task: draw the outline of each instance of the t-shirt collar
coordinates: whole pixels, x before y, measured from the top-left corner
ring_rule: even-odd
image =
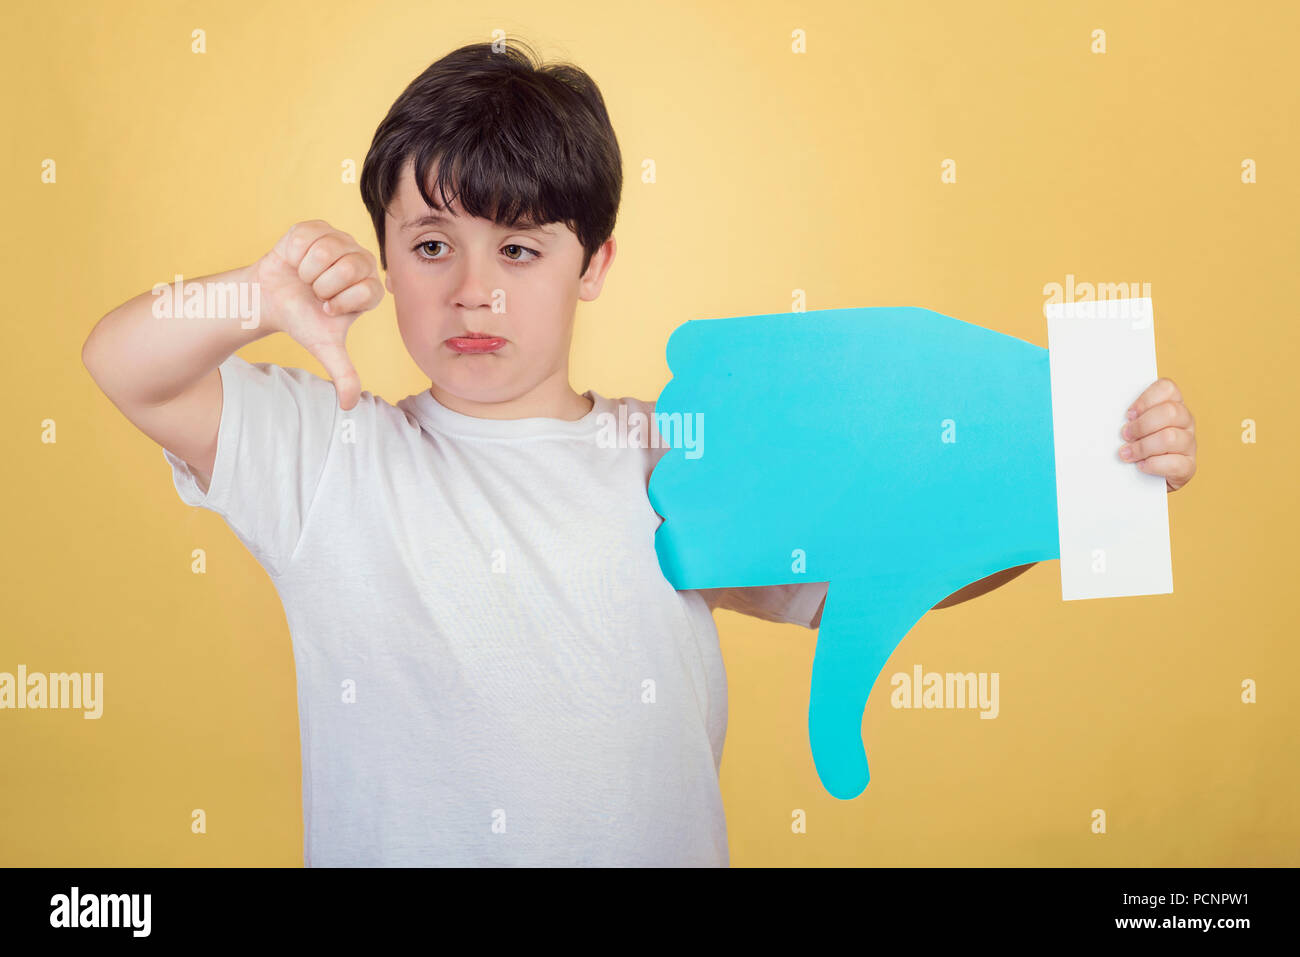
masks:
[[[407,407],[427,429],[445,434],[476,438],[561,437],[578,437],[593,436],[599,431],[602,413],[614,414],[610,400],[591,389],[581,394],[593,400],[593,407],[587,414],[575,421],[548,417],[529,417],[513,419],[493,419],[477,417],[455,411],[441,404],[427,388],[421,392],[408,397],[400,405]]]

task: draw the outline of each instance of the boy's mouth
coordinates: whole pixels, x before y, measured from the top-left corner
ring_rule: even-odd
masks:
[[[506,342],[504,338],[492,336],[486,333],[468,332],[463,336],[446,339],[445,344],[455,352],[463,354],[481,354],[493,352],[503,346]]]

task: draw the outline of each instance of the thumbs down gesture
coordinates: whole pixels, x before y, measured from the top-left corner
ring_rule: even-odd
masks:
[[[893,651],[920,618],[947,595],[1003,569],[1061,557],[1049,350],[927,309],[892,306],[689,321],[674,331],[667,346],[671,378],[655,409],[669,446],[649,480],[649,501],[662,518],[655,545],[664,576],[679,590],[829,581],[813,667],[808,732],[815,766],[828,793],[845,800],[859,795],[871,779],[860,727],[870,692]],[[1125,405],[1113,406],[1103,457],[1138,480],[1158,480],[1163,501],[1164,478],[1141,475],[1116,459],[1114,440]],[[685,447],[670,434],[679,422],[692,422],[707,440]]]

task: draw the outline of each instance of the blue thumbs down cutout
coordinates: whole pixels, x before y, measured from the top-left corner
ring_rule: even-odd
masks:
[[[656,534],[655,548],[664,575],[678,590],[829,582],[812,671],[808,721],[813,762],[827,792],[843,800],[859,796],[870,780],[861,726],[871,690],[898,644],[929,609],[955,591],[1002,569],[1060,557],[1048,349],[922,308],[885,306],[688,321],[673,331],[666,348],[672,378],[658,399],[656,417],[694,417],[708,428],[708,446],[691,457],[673,440],[649,479],[649,499],[663,521]]]

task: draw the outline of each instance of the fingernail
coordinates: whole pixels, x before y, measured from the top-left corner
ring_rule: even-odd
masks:
[[[1131,449],[1127,445],[1120,450],[1120,457],[1126,461],[1132,459],[1132,453]]]
[[[1122,427],[1121,433],[1122,437],[1126,439],[1130,439],[1131,438],[1129,426]]]
[[[1127,412],[1127,419],[1131,420],[1136,418],[1138,413],[1135,408],[1130,408]]]
[[[325,301],[322,306],[323,311],[328,314],[332,314],[330,302]]]

